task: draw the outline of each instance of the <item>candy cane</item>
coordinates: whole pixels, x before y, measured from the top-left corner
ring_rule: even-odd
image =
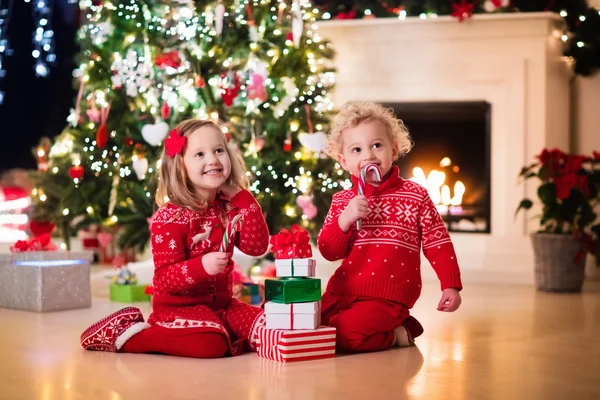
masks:
[[[379,167],[375,164],[368,164],[361,169],[361,174],[358,181],[358,195],[364,195],[365,188],[366,184],[367,175],[371,170],[375,172],[375,181],[380,183],[381,179],[381,171]],[[362,222],[360,218],[356,222],[358,231],[362,229]]]
[[[240,213],[231,219],[227,225],[219,251],[221,252],[225,252],[228,246],[230,238],[234,237],[236,232],[242,229],[243,223],[244,222],[243,217]]]

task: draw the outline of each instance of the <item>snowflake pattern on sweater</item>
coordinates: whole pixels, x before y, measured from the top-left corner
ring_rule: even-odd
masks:
[[[355,223],[346,234],[339,228],[338,219],[350,200],[356,196],[357,181],[353,176],[354,188],[334,194],[331,207],[318,237],[318,247],[323,257],[331,261],[343,259],[342,263],[328,283],[327,290],[333,293],[375,297],[400,302],[410,307],[414,305],[421,292],[420,257],[421,248],[436,272],[441,284],[441,289],[450,288],[462,289],[459,267],[453,245],[443,221],[425,188],[414,182],[400,178],[398,167],[393,167],[387,179],[378,187],[367,185],[365,193],[369,203],[369,212],[363,222],[363,230],[357,231]]]

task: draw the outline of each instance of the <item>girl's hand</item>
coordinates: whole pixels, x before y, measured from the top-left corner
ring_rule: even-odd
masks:
[[[219,196],[221,199],[226,200],[230,200],[237,194],[241,191],[241,188],[232,185],[226,184],[225,184],[220,187],[219,192],[220,190]]]
[[[441,299],[436,310],[446,312],[452,312],[457,310],[460,306],[462,301],[459,293],[457,289],[453,288],[448,288],[443,290]]]
[[[368,202],[367,198],[363,195],[358,195],[351,200],[350,200],[344,211],[340,215],[338,219],[338,224],[341,230],[345,233],[349,231],[351,226],[360,218],[366,218],[368,214]]]
[[[213,252],[205,254],[202,258],[202,263],[206,272],[210,275],[215,275],[223,271],[227,265],[229,260],[229,256],[228,253],[222,252]]]

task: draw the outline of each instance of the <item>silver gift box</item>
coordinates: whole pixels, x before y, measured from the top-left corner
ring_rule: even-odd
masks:
[[[94,254],[90,251],[41,251],[39,252],[26,252],[7,254],[0,254],[0,307],[43,312],[79,308],[91,307],[91,291],[90,282],[91,268],[90,264]]]

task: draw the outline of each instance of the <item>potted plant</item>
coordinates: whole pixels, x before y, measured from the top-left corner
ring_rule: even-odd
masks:
[[[535,280],[537,289],[541,291],[560,292],[580,292],[583,284],[586,254],[590,252],[596,255],[596,265],[600,267],[600,225],[597,221],[595,209],[600,202],[600,152],[595,152],[590,156],[568,154],[556,149],[544,149],[536,158],[536,162],[522,168],[519,176],[523,181],[534,178],[540,181],[537,194],[542,207],[539,215],[540,229],[531,235],[535,260]],[[535,204],[531,199],[524,198],[516,210],[529,209]]]

